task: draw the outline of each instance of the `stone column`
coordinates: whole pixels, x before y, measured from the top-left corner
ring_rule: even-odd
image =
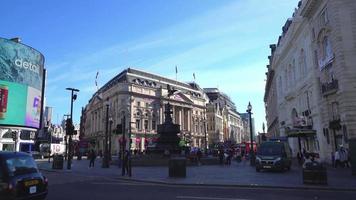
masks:
[[[163,109],[164,108],[160,107],[159,112],[159,124],[162,124],[163,122]]]
[[[188,127],[188,131],[191,131],[191,110],[187,110],[188,120],[187,119],[188,125],[187,123]]]
[[[179,123],[181,127],[181,130],[183,130],[183,126],[182,113],[182,108],[180,108],[179,111]]]

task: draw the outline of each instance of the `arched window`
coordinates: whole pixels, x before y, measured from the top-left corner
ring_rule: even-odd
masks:
[[[328,60],[332,58],[333,54],[329,38],[328,36],[325,36],[323,40],[323,59],[324,59]]]

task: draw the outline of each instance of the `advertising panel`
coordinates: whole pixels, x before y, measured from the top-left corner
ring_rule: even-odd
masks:
[[[42,85],[44,61],[43,55],[36,50],[28,46],[6,39],[0,38],[0,126],[14,126],[34,128],[39,128],[40,121],[42,94]]]

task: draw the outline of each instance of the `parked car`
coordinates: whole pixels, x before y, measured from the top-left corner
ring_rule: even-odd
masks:
[[[0,151],[0,187],[0,195],[1,199],[35,199],[45,199],[47,195],[48,191],[48,182],[47,178],[42,175],[38,169],[36,164],[31,154],[26,153],[22,152],[16,152]]]
[[[284,171],[285,169],[290,170],[291,166],[291,151],[289,147],[288,143],[284,142],[270,141],[268,142],[263,142],[260,146],[257,152],[255,163],[256,165],[256,171],[258,172],[262,169],[268,169],[273,170],[273,169],[277,170]]]

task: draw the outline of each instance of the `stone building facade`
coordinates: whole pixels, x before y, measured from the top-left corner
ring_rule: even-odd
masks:
[[[216,88],[204,88],[204,92],[206,93],[209,98],[209,103],[207,106],[207,119],[208,125],[207,129],[209,137],[209,141],[211,145],[219,143],[226,141],[230,141],[236,143],[241,143],[244,136],[243,122],[239,114],[236,110],[236,106],[229,97],[225,94],[221,92]]]
[[[348,147],[348,138],[356,138],[356,69],[354,65],[356,52],[356,1],[350,0],[337,1],[329,0],[301,0],[292,18],[288,19],[283,28],[283,32],[278,41],[275,48],[272,52],[268,69],[266,90],[265,97],[267,117],[267,122],[271,125],[276,117],[274,113],[278,113],[279,135],[287,136],[294,155],[303,149],[313,152],[319,153],[321,160],[329,162],[333,160],[332,156],[336,149],[341,145]],[[276,85],[277,106],[273,105],[273,79]]]
[[[265,87],[265,93],[264,98],[266,113],[267,128],[266,137],[271,138],[280,138],[279,123],[277,104],[277,91],[275,74],[275,70],[270,67],[270,65],[266,65],[268,70],[266,74],[267,78],[267,79]],[[272,44],[274,45],[270,45],[271,50],[271,54],[273,55],[274,52],[276,48],[276,45]],[[269,63],[271,64],[273,61],[273,57],[274,56],[269,56]]]
[[[94,144],[96,149],[103,151],[106,126],[106,122],[109,121],[109,129],[112,147],[112,153],[115,153],[124,142],[126,142],[126,147],[131,146],[131,149],[135,149],[143,151],[157,139],[157,125],[164,123],[164,104],[169,102],[173,107],[173,122],[180,125],[180,137],[184,140],[188,142],[190,146],[203,148],[205,144],[206,105],[208,102],[208,98],[200,87],[194,83],[187,84],[135,69],[128,68],[116,76],[112,79],[96,92],[82,111],[81,124],[83,137],[89,140]],[[131,140],[123,141],[122,136],[113,134],[116,126],[121,123],[125,117],[125,132]],[[167,85],[175,90],[174,94],[168,98],[168,94]],[[109,120],[105,118],[108,109]]]

